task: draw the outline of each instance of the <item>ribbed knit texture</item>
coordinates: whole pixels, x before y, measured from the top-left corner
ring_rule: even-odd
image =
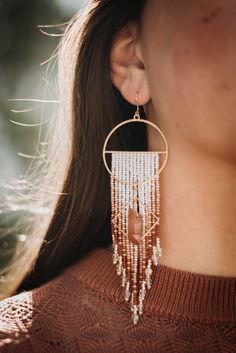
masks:
[[[132,324],[130,308],[124,298],[121,281],[112,262],[112,253],[110,249],[98,248],[66,270],[59,276],[53,280],[31,291],[23,292],[0,302],[0,352],[18,352],[23,353],[32,352],[39,353],[43,352],[84,353],[137,353],[170,353],[174,352],[187,353],[223,353],[236,352],[236,278],[205,275],[174,269],[160,264],[154,268],[152,280],[152,287],[147,293],[144,303],[144,312],[136,326]]]

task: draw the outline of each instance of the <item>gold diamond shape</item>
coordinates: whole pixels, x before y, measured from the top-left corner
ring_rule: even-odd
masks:
[[[129,201],[126,205],[124,205],[119,213],[111,220],[114,225],[125,235],[123,236],[128,236],[128,234],[123,231],[118,225],[115,221],[121,214],[122,213],[124,209],[128,208],[133,201],[138,201],[141,205],[145,206],[139,199],[138,197],[134,197],[133,199]],[[156,215],[149,209],[149,212],[155,217],[156,221],[146,232],[146,233],[142,236],[140,241],[142,241],[153,228],[158,224],[160,224],[160,217]]]

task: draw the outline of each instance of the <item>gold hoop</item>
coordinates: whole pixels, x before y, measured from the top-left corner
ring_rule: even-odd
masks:
[[[102,149],[104,165],[111,176],[118,181],[125,184],[131,184],[136,185],[150,181],[159,176],[165,167],[168,159],[168,144],[166,139],[163,133],[158,126],[148,120],[142,119],[140,118],[139,113],[138,105],[137,104],[137,109],[133,118],[131,119],[126,120],[120,123],[113,128],[107,136]],[[163,154],[167,155],[160,169],[157,174],[156,174],[150,179],[145,180],[137,182],[127,182],[123,180],[118,179],[111,171],[107,163],[106,158],[106,154],[108,153],[121,152],[125,152],[127,151],[107,151],[106,150],[107,145],[110,138],[116,130],[120,128],[122,126],[129,123],[135,123],[138,122],[145,123],[151,126],[159,132],[165,144],[165,150],[163,151],[152,151],[159,154]],[[127,152],[134,153],[150,153],[150,151],[128,151]]]

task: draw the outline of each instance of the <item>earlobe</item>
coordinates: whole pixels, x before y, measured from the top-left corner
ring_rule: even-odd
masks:
[[[141,44],[137,37],[137,26],[133,24],[122,29],[117,35],[113,42],[110,58],[111,76],[112,82],[126,100],[132,104],[136,104],[135,98],[136,96],[136,92],[138,92],[139,102],[140,105],[146,104],[150,100],[150,96],[145,67],[142,56]]]

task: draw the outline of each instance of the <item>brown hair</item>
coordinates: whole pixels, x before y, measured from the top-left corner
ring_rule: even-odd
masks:
[[[102,147],[105,139],[110,130],[122,120],[133,115],[135,107],[126,102],[112,84],[110,77],[110,52],[113,40],[116,34],[131,21],[139,22],[145,2],[144,0],[94,0],[84,11],[77,14],[68,25],[59,46],[59,70],[60,98],[61,106],[66,108],[61,112],[67,124],[66,130],[60,139],[68,139],[67,143],[61,140],[56,141],[68,147],[60,157],[58,167],[58,176],[62,182],[59,196],[54,197],[54,210],[52,215],[48,220],[48,227],[39,253],[34,262],[34,268],[27,271],[28,275],[18,288],[18,291],[38,286],[59,274],[62,269],[70,265],[83,256],[94,247],[100,246],[108,246],[111,242],[109,182],[109,175],[104,167],[102,159]],[[126,129],[123,134],[118,133],[113,145],[117,148],[134,149],[141,146],[146,146],[146,131],[142,128],[133,140],[131,130]],[[57,173],[54,167],[53,174],[46,182],[56,183]],[[51,159],[57,152],[54,146],[55,151],[51,155]]]

